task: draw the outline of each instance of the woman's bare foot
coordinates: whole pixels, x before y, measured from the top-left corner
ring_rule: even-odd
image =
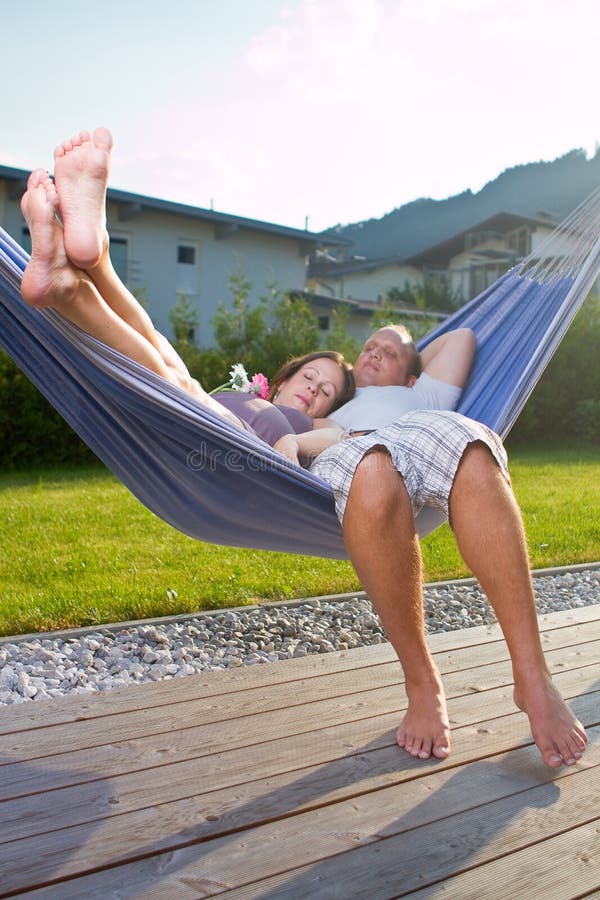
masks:
[[[112,136],[108,128],[96,128],[92,137],[89,132],[83,131],[57,147],[54,154],[55,164],[54,176],[59,199],[59,210],[64,228],[64,244],[68,257],[74,265],[82,269],[90,269],[98,263],[107,242],[105,199],[110,167]]]
[[[76,292],[79,280],[65,253],[62,230],[56,216],[58,208],[58,197],[54,184],[45,170],[37,169],[31,175],[28,182],[28,188],[21,201],[21,208],[30,231],[32,242],[31,258],[23,275],[21,290],[23,298],[26,302],[37,307],[58,306],[66,299],[70,299]]]
[[[412,756],[423,760],[432,757],[444,759],[450,755],[450,730],[445,697],[441,680],[434,684],[411,686],[407,681],[406,688],[409,701],[408,710],[396,734],[397,743]]]
[[[533,677],[529,675],[521,680],[519,685],[514,687],[514,699],[517,706],[526,713],[529,719],[532,735],[546,765],[552,768],[557,768],[564,764],[573,765],[582,757],[587,743],[587,737],[583,726],[575,716],[552,683],[550,675],[536,673]]]

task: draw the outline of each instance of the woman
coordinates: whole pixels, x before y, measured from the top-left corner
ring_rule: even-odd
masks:
[[[221,393],[218,400],[206,392],[197,380],[192,378],[185,365],[172,346],[155,328],[149,316],[117,276],[110,259],[105,216],[105,197],[111,139],[106,129],[96,129],[94,145],[85,131],[56,150],[55,185],[47,173],[40,169],[33,172],[21,204],[32,237],[32,255],[22,279],[22,295],[25,301],[37,307],[52,307],[83,330],[191,394],[208,408],[239,426],[249,428],[273,445],[285,434],[311,430],[313,420],[322,418],[353,395],[354,385],[350,367],[339,354],[327,351],[317,352],[290,362],[275,376],[273,404],[290,411],[289,417],[267,401],[249,396],[234,401],[231,393]],[[62,224],[57,220],[57,211],[61,214]]]
[[[315,428],[322,430],[323,434],[330,431],[325,417],[352,398],[355,388],[351,367],[339,352],[324,350],[297,357],[284,364],[272,379],[268,399],[262,399],[252,392],[222,391],[211,395],[231,413],[238,417],[244,425],[272,446],[279,450],[278,442],[284,436],[290,434],[298,435],[304,453],[312,456],[308,440],[304,441],[304,434]]]

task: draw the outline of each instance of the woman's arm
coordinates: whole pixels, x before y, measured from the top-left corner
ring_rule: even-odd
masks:
[[[313,458],[333,444],[345,437],[345,432],[338,425],[333,427],[320,427],[311,431],[300,434],[286,434],[273,445],[274,449],[281,453],[293,462],[300,464],[299,457]]]

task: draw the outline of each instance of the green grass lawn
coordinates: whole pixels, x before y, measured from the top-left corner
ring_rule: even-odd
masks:
[[[270,552],[239,550],[200,543],[180,534],[153,516],[111,475],[100,467],[67,468],[0,475],[0,518],[3,528],[0,562],[0,634],[14,634],[191,612],[202,609],[357,590],[360,586],[349,563]],[[600,557],[600,453],[592,450],[513,451],[510,460],[516,494],[523,510],[534,568],[594,561]],[[446,525],[422,542],[427,581],[459,577],[469,574],[459,557],[451,533]]]

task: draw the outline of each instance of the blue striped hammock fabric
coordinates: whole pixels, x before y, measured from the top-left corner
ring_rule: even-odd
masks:
[[[144,505],[172,526],[197,539],[233,546],[291,552],[323,557],[347,558],[330,488],[312,474],[293,465],[259,439],[219,418],[179,389],[79,330],[53,311],[29,308],[20,297],[20,280],[29,256],[0,228],[0,344],[94,452]],[[450,317],[421,342],[422,347],[437,336],[458,327],[469,326],[477,335],[478,355],[458,410],[506,436],[600,271],[600,191],[596,193],[563,223],[536,253]],[[435,510],[424,509],[416,522],[421,537],[443,521]]]

